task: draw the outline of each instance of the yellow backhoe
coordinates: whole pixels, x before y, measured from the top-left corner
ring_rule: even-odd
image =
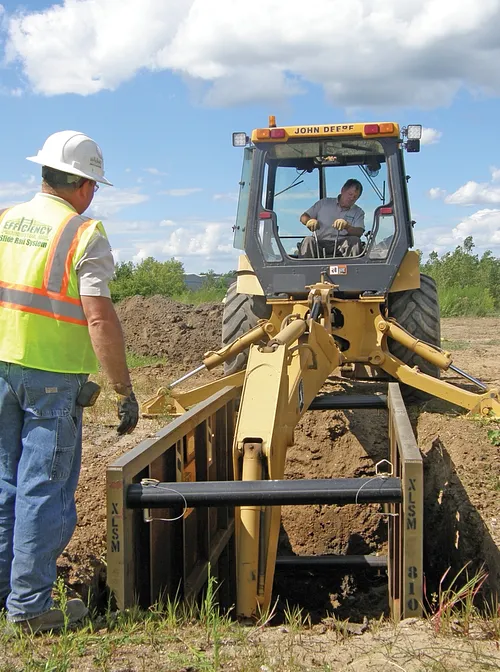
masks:
[[[198,368],[172,384],[143,404],[143,414],[170,413],[180,415],[171,441],[188,436],[208,399],[216,403],[236,389],[237,411],[232,441],[232,487],[219,485],[222,505],[235,506],[236,614],[251,617],[270,606],[280,523],[280,505],[290,500],[278,487],[284,476],[287,448],[293,444],[294,428],[307,409],[343,407],[334,395],[319,394],[332,373],[354,379],[376,379],[397,382],[407,403],[435,396],[478,414],[500,416],[500,394],[454,366],[451,354],[441,349],[439,308],[434,280],[420,274],[418,254],[412,250],[414,222],[411,218],[403,151],[419,151],[421,126],[400,127],[392,122],[314,125],[279,127],[271,116],[267,127],[233,135],[233,144],[242,147],[244,154],[234,244],[241,252],[236,283],[229,288],[225,301],[222,331],[223,348],[208,354]],[[404,410],[393,391],[391,441],[401,449],[386,457],[390,473],[379,474],[375,484],[331,484],[328,497],[310,492],[293,495],[305,501],[347,502],[378,501],[393,507],[399,501],[400,528],[394,522],[389,563],[392,568],[392,599],[402,601],[401,615],[419,615],[422,605],[422,470],[409,425],[400,417]],[[358,178],[364,188],[360,203],[364,210],[367,230],[355,255],[342,256],[340,244],[329,253],[316,242],[317,255],[304,258],[302,238],[310,233],[299,220],[318,200],[336,199],[345,180]],[[145,485],[132,485],[129,506],[173,506],[180,501],[167,492],[154,505]],[[178,385],[202,370],[209,370],[223,364],[225,375],[206,385],[179,393]],[[196,482],[177,486],[186,506],[195,506],[195,500],[212,507],[213,495],[196,500]],[[440,372],[450,370],[464,377],[475,392],[439,379]],[[176,449],[181,456],[176,481],[185,481],[182,464],[189,462],[187,450]],[[371,406],[362,395],[349,395],[350,407]],[[248,482],[255,482],[254,494],[245,489]],[[348,486],[355,488],[356,496],[347,493]]]

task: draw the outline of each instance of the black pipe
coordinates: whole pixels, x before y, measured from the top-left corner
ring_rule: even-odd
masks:
[[[402,502],[402,487],[400,478],[379,476],[368,478],[256,481],[210,481],[171,483],[161,483],[154,485],[131,484],[127,490],[127,507],[132,509],[210,506],[277,505],[317,504],[394,503]]]
[[[317,397],[310,403],[309,410],[329,410],[352,409],[387,409],[387,395],[364,395],[330,394],[326,394]]]
[[[303,570],[317,570],[343,568],[382,569],[387,569],[387,556],[359,555],[334,555],[312,556],[295,556],[278,556],[276,562],[276,568],[286,570],[292,569]]]

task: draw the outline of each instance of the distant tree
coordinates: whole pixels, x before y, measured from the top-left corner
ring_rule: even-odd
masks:
[[[130,296],[138,295],[147,296],[158,294],[168,296],[178,294],[185,290],[184,271],[182,263],[174,259],[163,262],[159,262],[152,257],[148,257],[135,266],[132,262],[124,262],[116,266],[115,275],[110,284],[111,296],[113,301],[118,301]]]
[[[500,259],[493,256],[490,250],[486,251],[481,257],[473,253],[475,246],[473,239],[470,235],[464,241],[462,245],[456,247],[453,252],[447,252],[440,257],[435,251],[430,253],[427,261],[421,264],[422,272],[433,277],[437,284],[442,312],[443,315],[483,315],[500,310]]]
[[[202,273],[203,279],[203,283],[202,288],[209,290],[224,290],[233,282],[236,275],[236,271],[232,271],[228,273],[222,274],[216,274],[213,269],[209,269],[206,273]]]

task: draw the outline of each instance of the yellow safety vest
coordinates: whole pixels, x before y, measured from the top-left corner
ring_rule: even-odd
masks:
[[[42,370],[66,373],[92,373],[97,371],[97,361],[91,343],[87,324],[78,290],[78,281],[75,267],[96,230],[106,236],[101,222],[77,214],[71,206],[61,199],[39,194],[30,201],[0,212],[0,360]]]

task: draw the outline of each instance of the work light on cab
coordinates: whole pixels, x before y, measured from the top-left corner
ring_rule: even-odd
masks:
[[[410,140],[420,140],[422,135],[422,126],[420,125],[408,125],[407,130],[407,138]]]
[[[234,132],[232,135],[232,143],[234,147],[245,147],[249,142],[249,138],[245,132]]]

